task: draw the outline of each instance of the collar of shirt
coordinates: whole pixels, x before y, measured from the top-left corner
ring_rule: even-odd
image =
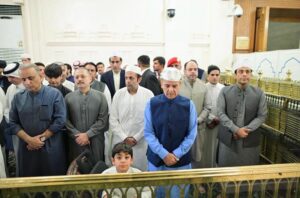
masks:
[[[177,101],[179,97],[179,96],[178,94],[175,98],[171,99],[167,98],[165,94],[161,94],[164,96],[162,96],[162,100],[167,102],[172,103]]]
[[[247,92],[248,88],[249,88],[249,84],[247,84],[244,88],[243,90],[238,84],[235,84],[237,89],[241,92]]]
[[[36,95],[42,94],[45,88],[46,87],[42,84],[40,89],[36,92],[27,91],[29,92],[29,95],[34,96],[38,96]]]
[[[126,93],[131,96],[133,96],[137,94],[139,91],[140,87],[139,84],[136,92],[136,93],[133,94],[129,93],[128,89],[127,88],[126,86]]]
[[[79,89],[75,90],[79,92],[77,93],[80,95],[89,95],[92,90],[92,88],[90,88],[86,93],[82,93]]]
[[[112,72],[114,76],[117,75],[119,76],[121,72],[121,70],[118,72],[112,71]]]
[[[113,72],[113,77],[115,89],[116,91],[120,89],[120,73],[122,72],[116,73]]]
[[[142,70],[141,74],[143,75],[145,71],[150,70],[150,68],[148,68],[143,70]]]
[[[217,83],[218,84],[213,84],[209,82],[207,82],[207,84],[208,86],[213,88],[217,86],[219,84]]]
[[[96,80],[93,80],[90,85],[91,87],[95,82]]]

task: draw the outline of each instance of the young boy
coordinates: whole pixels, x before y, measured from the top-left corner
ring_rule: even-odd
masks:
[[[132,167],[131,166],[133,162],[133,152],[131,146],[123,142],[119,143],[118,143],[113,147],[112,152],[112,162],[113,166],[109,168],[102,172],[102,174],[106,174],[125,173],[137,173],[141,172],[140,170]],[[107,189],[107,193],[108,192],[110,196],[107,195],[105,191],[103,191],[102,197],[105,198],[110,197],[115,198],[122,197],[122,194],[121,189],[117,188],[113,190],[113,192],[112,193],[110,189]],[[131,188],[126,192],[126,197],[137,197],[137,193],[136,193],[135,189]],[[145,198],[147,197],[151,197],[151,192],[149,188],[144,188],[142,192],[142,197]],[[125,194],[126,189],[122,189],[122,190]]]

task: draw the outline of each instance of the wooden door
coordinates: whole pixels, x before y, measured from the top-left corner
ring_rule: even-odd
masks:
[[[268,31],[270,12],[270,7],[261,7],[256,9],[256,19],[255,38],[255,42],[254,51],[258,51],[258,52],[267,50]]]

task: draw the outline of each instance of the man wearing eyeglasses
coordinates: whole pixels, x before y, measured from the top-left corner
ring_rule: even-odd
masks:
[[[116,91],[124,87],[125,87],[125,70],[121,69],[122,59],[119,55],[114,55],[109,58],[109,61],[111,69],[111,70],[104,73],[101,77],[101,81],[105,83],[108,87],[110,91],[111,95],[112,99]]]
[[[219,147],[218,164],[220,167],[254,165],[259,164],[260,144],[260,132],[258,128],[264,123],[267,115],[267,107],[265,95],[262,90],[249,84],[252,75],[251,62],[246,60],[237,63],[234,65],[234,69],[236,81],[236,84],[229,86],[223,88],[220,92],[217,105],[218,109],[218,113],[221,123],[219,130],[219,139],[220,143]]]

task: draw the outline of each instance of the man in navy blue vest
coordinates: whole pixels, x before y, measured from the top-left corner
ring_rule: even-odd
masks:
[[[145,138],[148,144],[147,156],[148,162],[148,170],[151,171],[174,170],[191,169],[191,147],[194,142],[197,132],[197,115],[195,107],[192,101],[179,95],[181,75],[180,71],[175,68],[165,68],[161,75],[163,94],[157,96],[153,98],[147,103],[145,111],[145,127],[144,132]],[[179,197],[180,195],[178,186],[172,188],[171,193],[171,197]],[[157,197],[164,197],[166,196],[163,188],[158,187],[156,193]],[[187,194],[188,188],[185,188]]]

